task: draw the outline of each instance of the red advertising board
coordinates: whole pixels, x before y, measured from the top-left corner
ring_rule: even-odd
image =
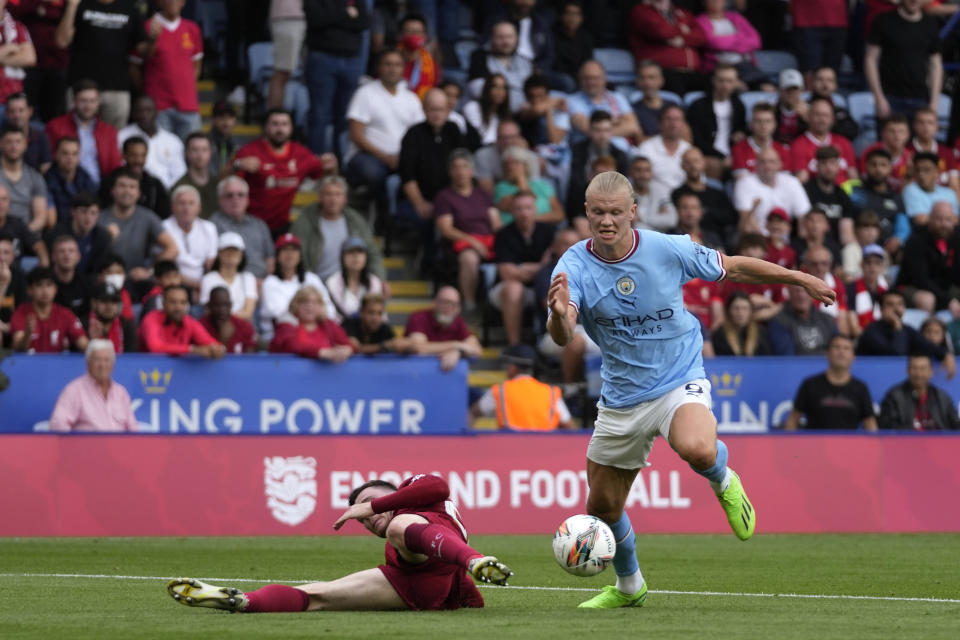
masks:
[[[416,472],[435,472],[447,479],[470,533],[548,533],[567,516],[583,511],[586,489],[584,468],[585,434],[490,434],[473,436],[324,436],[3,435],[0,440],[0,536],[275,535],[329,535],[353,485],[374,477],[396,481]],[[960,509],[954,508],[960,488],[960,436],[797,435],[726,435],[731,464],[741,475],[758,512],[758,532],[960,531]],[[627,509],[638,533],[727,533],[727,523],[706,481],[688,468],[661,439],[631,493]]]

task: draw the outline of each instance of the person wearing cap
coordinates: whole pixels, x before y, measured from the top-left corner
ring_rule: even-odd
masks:
[[[85,318],[81,318],[90,341],[101,340],[107,340],[112,343],[115,353],[132,353],[138,350],[137,328],[133,321],[122,316],[120,312],[122,301],[120,290],[112,284],[107,282],[100,282],[95,286],[91,298],[91,311]]]
[[[237,176],[229,176],[220,180],[217,186],[219,209],[210,219],[216,226],[220,234],[230,231],[238,233],[244,240],[247,260],[247,268],[260,281],[275,270],[274,241],[269,229],[264,221],[247,213],[249,201],[249,187],[243,179]]]
[[[152,272],[151,267],[156,260],[175,260],[178,254],[177,245],[168,231],[164,229],[161,221],[157,214],[138,204],[140,193],[140,179],[130,168],[122,167],[117,171],[112,191],[113,204],[101,211],[99,224],[107,230],[114,239],[112,249],[122,257],[127,267],[129,280],[140,285],[151,278]]]
[[[781,170],[782,165],[780,156],[775,148],[768,147],[759,151],[757,155],[757,170],[755,174],[747,174],[735,182],[733,203],[740,216],[740,231],[760,232],[765,226],[766,218],[772,208],[780,208],[787,212],[791,219],[801,218],[810,210],[810,203],[803,186],[796,177],[787,172]]]
[[[527,344],[516,344],[505,350],[502,357],[507,380],[491,387],[470,407],[470,417],[472,422],[481,416],[496,416],[497,429],[505,429],[525,431],[545,431],[575,428],[559,387],[539,382],[532,374],[537,352]]]
[[[776,130],[773,139],[784,145],[789,145],[800,135],[807,130],[809,113],[809,107],[803,98],[804,79],[801,73],[795,69],[782,69],[779,75],[779,98],[776,105]]]
[[[217,340],[225,346],[225,353],[230,354],[255,353],[258,348],[255,330],[250,321],[238,317],[231,313],[232,305],[230,291],[225,287],[220,286],[215,288],[210,292],[209,301],[206,306],[207,313],[199,319],[202,326]]]
[[[835,106],[830,98],[817,96],[810,99],[808,118],[808,129],[791,143],[792,168],[801,183],[806,183],[817,173],[816,152],[820,147],[833,146],[839,151],[839,170],[835,179],[839,186],[848,180],[859,178],[855,153],[849,140],[831,131],[835,121]]]
[[[222,177],[230,172],[230,161],[238,147],[233,135],[237,120],[236,112],[232,105],[225,100],[220,100],[214,104],[212,111],[212,120],[209,134],[212,145],[212,152],[210,162],[210,175]]]
[[[766,225],[767,237],[766,260],[789,269],[795,269],[797,262],[796,252],[790,244],[790,218],[787,212],[781,208],[773,207],[768,215]]]
[[[189,316],[189,289],[183,285],[174,285],[166,288],[163,293],[163,309],[152,311],[145,316],[141,322],[139,337],[140,350],[144,352],[172,355],[198,355],[209,358],[221,358],[225,351],[225,346],[211,336],[199,321]]]
[[[312,286],[321,293],[327,317],[332,318],[336,316],[337,311],[323,282],[314,272],[306,269],[303,258],[300,239],[291,232],[278,237],[275,244],[276,254],[276,272],[267,276],[263,282],[260,303],[260,331],[263,338],[268,341],[274,335],[275,325],[280,322],[296,323],[296,319],[289,313],[289,305],[297,291],[306,286]]]
[[[365,217],[347,206],[347,182],[339,176],[327,176],[318,183],[319,201],[304,208],[297,220],[291,227],[290,232],[301,239],[304,266],[306,270],[316,272],[323,280],[339,270],[340,249],[348,237],[360,237],[368,247],[368,265],[370,272],[385,281],[386,275],[381,252],[374,242],[372,231]]]
[[[363,239],[356,237],[350,237],[343,243],[341,250],[340,269],[324,281],[331,299],[337,309],[336,319],[340,321],[353,316],[359,311],[361,302],[364,296],[370,293],[383,295],[385,290],[384,282],[369,271],[369,248]]]
[[[232,303],[232,313],[246,320],[250,320],[256,308],[258,297],[258,290],[255,276],[246,269],[245,244],[243,238],[236,232],[229,231],[220,235],[218,242],[218,251],[210,271],[202,276],[200,287],[200,304],[208,304],[210,292],[216,287],[223,286],[230,291]]]
[[[880,237],[879,218],[875,212],[868,210],[858,212],[854,222],[854,241],[845,244],[841,250],[841,259],[838,265],[842,267],[843,276],[849,283],[861,276],[861,262],[864,255],[863,250],[867,245],[878,244]]]
[[[49,422],[49,429],[53,432],[130,432],[138,430],[138,424],[133,412],[130,396],[124,386],[112,379],[116,356],[113,342],[97,338],[88,344],[85,351],[86,373],[68,383],[58,397]]]
[[[924,14],[925,0],[901,0],[896,9],[876,17],[867,35],[867,43],[864,61],[864,72],[869,88],[875,99],[877,119],[884,119],[892,113],[902,113],[911,118],[915,110],[926,106],[937,112],[942,87],[943,65],[940,50],[940,25],[936,17]]]
[[[297,191],[305,178],[317,179],[337,172],[337,158],[330,152],[317,157],[306,147],[292,139],[294,124],[292,113],[282,108],[274,108],[267,111],[263,121],[263,136],[245,145],[237,151],[232,166],[233,170],[249,184],[249,213],[265,221],[275,238],[290,229],[290,213]]]
[[[199,218],[201,210],[201,196],[196,188],[188,184],[184,184],[175,188],[171,195],[172,207],[172,216],[162,222],[162,226],[170,235],[176,244],[178,251],[176,262],[185,284],[195,291],[199,291],[201,278],[211,268],[218,251],[218,234],[216,226],[212,222]]]
[[[158,108],[153,98],[149,95],[141,95],[134,103],[132,115],[133,122],[118,131],[118,142],[123,149],[125,141],[133,137],[138,137],[147,141],[148,147],[144,167],[147,172],[160,180],[167,191],[186,173],[183,141],[175,134],[161,125],[158,116]]]
[[[184,142],[186,165],[186,173],[173,185],[173,190],[183,185],[193,186],[200,194],[201,201],[200,218],[209,219],[218,207],[217,183],[216,174],[212,174],[210,168],[213,149],[210,135],[197,131],[189,134]]]
[[[853,316],[851,324],[855,336],[859,336],[870,324],[881,318],[880,297],[889,288],[889,284],[884,274],[886,259],[886,254],[882,247],[876,244],[868,244],[862,248],[861,273],[856,280],[847,284],[847,296],[850,308],[849,313]],[[860,227],[862,218],[858,218],[858,227]],[[864,211],[861,216],[872,213]]]
[[[816,148],[815,155],[817,171],[805,185],[805,190],[812,207],[821,209],[826,212],[830,225],[831,236],[843,246],[854,241],[853,226],[854,207],[846,191],[837,184],[837,175],[840,170],[840,152],[834,147],[829,145]]]

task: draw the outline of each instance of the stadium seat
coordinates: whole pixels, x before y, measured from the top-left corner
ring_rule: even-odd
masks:
[[[249,71],[248,76],[249,83],[263,93],[263,90],[269,82],[270,78],[273,73],[273,44],[270,42],[259,42],[250,45],[247,50],[248,67]]]
[[[877,134],[877,125],[875,101],[871,92],[857,92],[849,95],[847,99],[849,112],[852,119],[860,125],[860,134],[854,144],[858,153],[867,146],[876,140]]]
[[[594,57],[604,68],[606,72],[608,83],[617,84],[625,84],[632,83],[635,78],[635,70],[633,56],[629,51],[623,49],[609,48],[598,48],[594,50]]]
[[[660,94],[663,100],[667,102],[672,102],[679,105],[684,105],[684,100],[678,94],[667,91],[660,91]],[[634,87],[632,90],[625,94],[631,104],[635,103],[642,99],[643,95],[643,91]]]
[[[746,119],[748,123],[751,121],[753,107],[760,102],[766,102],[773,105],[777,104],[778,96],[776,93],[760,91],[749,91],[740,94],[739,97],[746,109]]]
[[[695,101],[699,99],[705,95],[705,91],[692,91],[687,93],[683,97],[683,104],[684,108],[689,108]]]
[[[791,53],[785,51],[767,50],[754,51],[754,56],[758,69],[768,75],[773,82],[777,82],[780,71],[784,69],[796,69],[798,65],[796,57]]]
[[[902,323],[919,331],[924,321],[930,316],[929,312],[915,308],[906,308],[902,317]]]
[[[940,97],[938,107],[938,122],[939,126],[937,139],[941,142],[947,143],[948,129],[949,129],[952,106],[952,97],[943,93]]]
[[[840,93],[834,93],[831,97],[834,104],[836,108],[841,109],[848,109],[848,104],[846,96]],[[809,101],[812,96],[812,92],[803,92],[802,97],[805,102],[809,102]]]
[[[227,17],[226,0],[201,0],[197,7],[197,19],[205,42],[208,46],[207,56],[215,60],[216,68],[221,69],[225,68],[227,59],[226,50]]]
[[[479,46],[476,41],[468,39],[457,40],[454,46],[460,68],[465,71],[469,69],[470,59],[472,54]]]

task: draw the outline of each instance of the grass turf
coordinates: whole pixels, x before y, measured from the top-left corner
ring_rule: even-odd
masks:
[[[382,561],[382,543],[369,537],[283,538],[219,538],[0,539],[0,638],[61,638],[220,637],[243,638],[550,638],[595,633],[602,637],[710,638],[960,638],[960,603],[853,599],[816,599],[656,593],[657,590],[872,596],[908,598],[960,599],[960,535],[856,535],[762,535],[744,544],[729,536],[639,536],[638,556],[652,591],[642,609],[591,612],[575,608],[590,592],[483,588],[486,609],[445,612],[320,613],[277,615],[234,615],[177,605],[165,592],[165,580],[56,577],[23,574],[87,574],[245,578],[298,581],[329,580]],[[483,552],[496,554],[516,571],[515,586],[597,588],[613,579],[612,570],[588,580],[567,575],[553,563],[547,536],[475,536],[470,542]],[[235,585],[248,591],[260,585],[246,582]]]

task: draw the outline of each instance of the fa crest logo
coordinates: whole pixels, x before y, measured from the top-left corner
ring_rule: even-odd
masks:
[[[635,282],[628,276],[624,276],[619,279],[616,284],[616,289],[621,295],[628,296],[634,292],[636,287]]]
[[[284,457],[276,456],[271,458],[264,458],[264,480],[267,505],[275,519],[290,526],[295,526],[301,523],[314,512],[317,500],[316,461],[314,457]]]

